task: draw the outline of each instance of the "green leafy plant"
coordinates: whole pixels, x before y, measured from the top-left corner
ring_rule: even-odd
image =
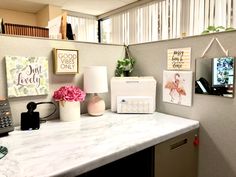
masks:
[[[134,68],[135,62],[134,58],[131,57],[127,46],[125,46],[126,57],[122,59],[119,59],[117,62],[117,64],[115,72],[115,76],[120,77],[129,76],[131,72],[132,72]]]
[[[218,32],[225,31],[227,31],[236,30],[232,27],[230,27],[226,28],[222,26],[216,26],[218,27],[212,26],[208,26],[208,28],[202,32],[202,34],[206,34]]]
[[[132,58],[123,58],[125,59],[121,59],[117,61],[117,65],[115,73],[115,76],[119,77],[128,76],[129,76],[129,74],[133,71],[134,63],[135,65],[135,60]]]

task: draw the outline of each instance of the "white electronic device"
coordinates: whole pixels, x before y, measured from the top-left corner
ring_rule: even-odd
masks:
[[[155,112],[156,106],[156,80],[152,77],[113,77],[111,80],[111,111],[119,113],[151,113]]]
[[[153,106],[153,98],[149,96],[118,96],[117,99],[117,113],[152,113],[154,109]]]

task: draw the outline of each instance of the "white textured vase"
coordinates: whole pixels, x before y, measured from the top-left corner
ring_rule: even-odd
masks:
[[[63,121],[75,121],[80,119],[80,102],[78,101],[60,101],[59,104],[60,120]]]

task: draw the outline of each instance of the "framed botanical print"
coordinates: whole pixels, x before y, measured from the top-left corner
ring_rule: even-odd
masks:
[[[5,56],[6,65],[7,83],[7,87],[8,97],[21,97],[26,96],[45,95],[49,93],[49,87],[48,66],[48,59],[45,57],[33,57],[13,56]]]
[[[78,50],[64,49],[54,49],[54,73],[57,74],[75,74],[79,73],[79,54]]]

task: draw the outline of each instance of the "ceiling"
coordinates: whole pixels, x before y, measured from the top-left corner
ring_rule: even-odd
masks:
[[[96,16],[113,10],[139,0],[0,0],[0,8],[4,9],[13,10],[31,13],[35,13],[44,7],[49,4],[53,5],[58,6],[65,10],[78,12],[86,14],[94,15]]]

